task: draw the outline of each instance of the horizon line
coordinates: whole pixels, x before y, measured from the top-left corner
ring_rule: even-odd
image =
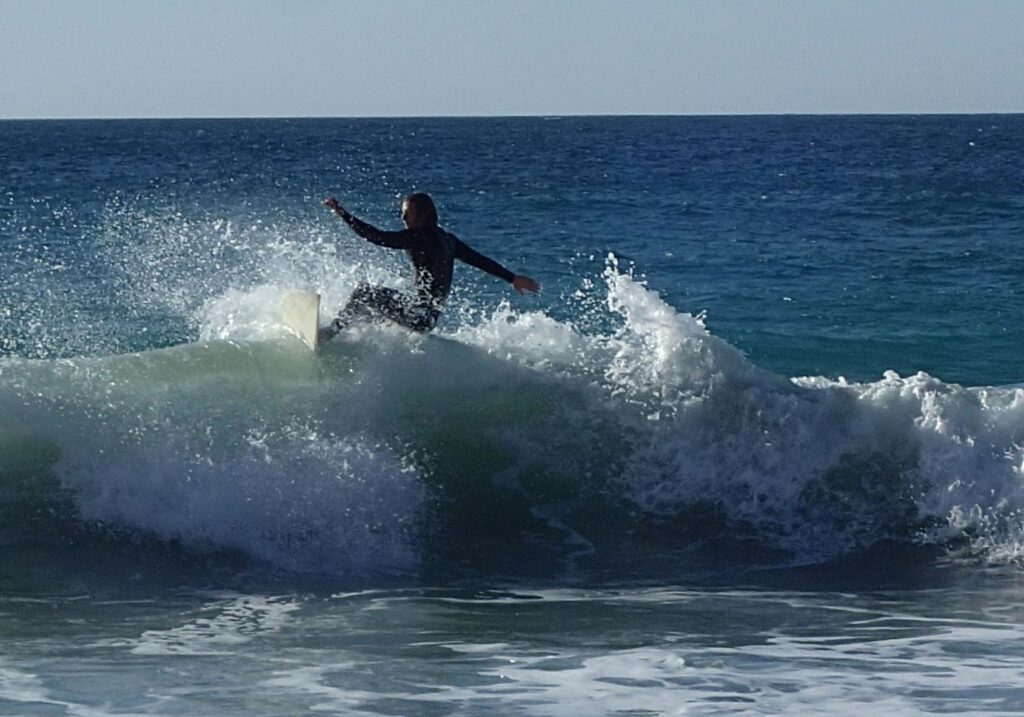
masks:
[[[907,111],[805,112],[711,112],[681,113],[590,113],[486,114],[369,115],[218,115],[80,116],[46,116],[0,117],[0,122],[95,121],[167,121],[190,120],[288,120],[363,119],[367,120],[430,119],[551,119],[574,118],[647,118],[659,117],[672,118],[695,117],[860,117],[935,116],[1011,116],[1024,114],[1023,111],[972,111],[968,112],[942,111],[911,112]]]

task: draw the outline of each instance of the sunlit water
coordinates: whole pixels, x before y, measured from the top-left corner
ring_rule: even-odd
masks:
[[[1022,713],[1024,705],[1019,563],[1024,535],[1024,303],[1018,279],[1024,230],[1024,119],[1004,117],[620,118],[0,123],[0,715],[291,715],[304,713],[427,715]],[[325,323],[361,281],[408,285],[405,257],[359,241],[319,205],[328,193],[379,226],[398,227],[397,196],[414,188],[435,193],[445,225],[477,249],[542,282],[541,296],[519,298],[503,283],[464,266],[438,331],[424,338],[390,326],[354,329],[313,355],[276,323],[276,306],[290,287],[321,292]]]

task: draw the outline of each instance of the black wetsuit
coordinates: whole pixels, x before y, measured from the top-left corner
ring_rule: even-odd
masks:
[[[451,288],[454,260],[457,259],[511,283],[515,275],[502,265],[472,249],[452,234],[435,225],[422,228],[397,231],[383,231],[343,211],[340,217],[360,236],[377,245],[406,251],[414,267],[414,292],[411,296],[390,288],[360,284],[346,306],[332,324],[332,329],[336,332],[361,319],[378,316],[391,320],[415,331],[429,331],[434,327]]]

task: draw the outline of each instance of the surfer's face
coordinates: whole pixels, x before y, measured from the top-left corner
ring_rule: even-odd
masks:
[[[408,202],[403,202],[402,207],[402,219],[406,227],[410,229],[417,229],[424,225],[424,218],[422,210],[418,207]]]

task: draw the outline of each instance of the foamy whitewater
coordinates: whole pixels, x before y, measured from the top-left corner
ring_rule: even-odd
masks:
[[[265,285],[226,294],[206,304],[198,343],[118,356],[57,360],[5,359],[1,385],[6,463],[33,478],[51,469],[83,518],[200,548],[234,548],[283,568],[343,575],[416,570],[423,521],[436,522],[428,482],[443,496],[447,482],[494,484],[477,509],[497,506],[509,490],[524,499],[541,526],[573,533],[572,550],[601,541],[608,526],[589,512],[625,513],[673,533],[676,520],[724,521],[723,527],[786,552],[785,562],[819,562],[889,539],[957,546],[990,563],[1014,562],[1020,550],[1024,452],[1024,388],[964,388],[921,373],[903,378],[890,370],[880,381],[856,384],[816,376],[786,379],[756,366],[690,314],[678,312],[618,267],[612,256],[604,276],[610,331],[590,335],[535,311],[514,312],[506,301],[481,320],[427,338],[386,326],[353,331],[314,355],[275,322],[284,286]]]
[[[0,358],[0,714],[527,714],[531,715],[1023,712],[1020,582],[1024,535],[1024,370],[1019,366],[1024,308],[1018,284],[1000,281],[1019,267],[1022,196],[1004,175],[1024,133],[1020,117],[988,118],[588,118],[569,120],[222,121],[0,124],[3,278]],[[462,265],[440,328],[426,337],[392,326],[358,326],[313,353],[276,321],[281,297],[293,288],[320,292],[325,324],[361,281],[408,287],[405,257],[360,241],[318,206],[322,195],[338,191],[356,214],[394,228],[394,191],[429,188],[442,202],[443,221],[478,250],[542,281],[543,295],[521,298],[501,283]],[[934,178],[937,136],[950,164]]]

